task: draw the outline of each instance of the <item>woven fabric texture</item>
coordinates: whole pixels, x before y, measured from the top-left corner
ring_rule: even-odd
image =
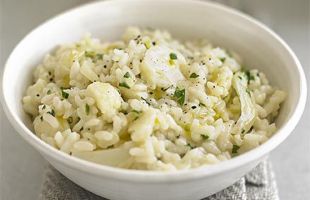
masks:
[[[254,169],[231,186],[215,194],[205,198],[202,200],[221,200],[225,199],[236,200],[278,200],[279,198],[275,178],[270,164],[268,161],[264,161],[254,168]],[[51,166],[49,164],[46,168],[42,188],[39,199],[42,200],[107,200],[104,198],[96,195],[82,188],[71,181],[64,176]]]

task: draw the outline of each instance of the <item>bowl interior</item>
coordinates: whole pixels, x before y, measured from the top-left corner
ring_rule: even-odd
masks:
[[[280,114],[277,120],[277,125],[280,129],[291,117],[298,103],[300,96],[300,76],[294,60],[290,54],[280,41],[276,39],[274,35],[249,19],[229,10],[225,7],[207,3],[184,1],[133,1],[125,1],[121,2],[115,1],[94,3],[71,11],[57,17],[39,27],[29,34],[18,46],[9,58],[3,78],[3,87],[4,99],[10,110],[19,122],[24,123],[31,130],[32,124],[29,118],[24,112],[21,105],[21,100],[25,92],[25,88],[31,83],[33,68],[42,61],[43,57],[58,45],[79,40],[89,31],[93,36],[107,40],[117,40],[126,27],[132,25],[143,27],[162,28],[171,32],[173,36],[183,40],[188,40],[200,38],[206,38],[211,42],[224,48],[237,52],[243,59],[244,65],[250,68],[257,68],[265,73],[272,84],[284,90],[288,93],[287,99],[282,106]]]

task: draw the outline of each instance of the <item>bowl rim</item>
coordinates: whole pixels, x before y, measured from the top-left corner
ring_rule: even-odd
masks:
[[[129,1],[121,0],[106,1],[101,1],[93,2],[78,6],[61,13],[40,24],[23,38],[14,49],[7,60],[3,71],[1,84],[2,88],[1,101],[5,112],[9,120],[19,134],[42,154],[42,152],[57,161],[63,164],[67,167],[72,168],[81,172],[110,178],[135,182],[175,182],[183,180],[204,178],[207,176],[213,176],[234,169],[263,157],[277,146],[284,141],[293,130],[301,117],[305,107],[307,92],[307,88],[305,75],[301,65],[297,57],[287,44],[274,32],[262,23],[251,17],[234,9],[221,4],[208,1],[204,2],[196,0],[157,0],[156,3],[181,3],[185,5],[210,7],[235,16],[256,26],[267,33],[287,51],[293,61],[298,72],[300,89],[298,102],[292,116],[288,120],[274,135],[261,145],[245,153],[226,161],[222,161],[218,164],[185,170],[174,171],[166,173],[161,171],[150,171],[125,169],[102,165],[94,163],[71,156],[62,152],[46,143],[35,135],[31,130],[29,130],[16,113],[13,112],[7,100],[5,87],[8,83],[5,83],[7,71],[10,66],[16,52],[23,43],[34,33],[43,27],[48,26],[58,20],[74,13],[78,13],[82,10],[86,10],[99,5],[104,6],[109,4],[113,4],[117,5],[127,3]],[[146,1],[140,0],[131,0],[130,3],[143,3]]]

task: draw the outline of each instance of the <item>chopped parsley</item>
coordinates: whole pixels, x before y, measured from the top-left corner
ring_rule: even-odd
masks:
[[[207,135],[200,135],[204,138],[202,139],[208,140],[209,138],[210,137],[206,134]]]
[[[126,78],[130,78],[131,77],[129,73],[130,72],[126,72],[123,77]]]
[[[249,96],[251,96],[251,92],[247,87],[246,92],[247,92]]]
[[[137,114],[140,114],[141,112],[136,110],[133,110],[131,111]]]
[[[121,82],[123,83],[119,83],[119,84],[120,87],[124,87],[128,89],[130,89],[130,86],[125,82]]]
[[[195,73],[192,73],[190,76],[190,78],[196,78],[200,76]]]
[[[85,51],[85,56],[87,57],[94,58],[96,54],[94,53],[96,52],[90,51]]]
[[[232,154],[234,154],[238,153],[238,151],[240,148],[241,147],[237,145],[233,145],[232,152]]]
[[[84,53],[85,56],[90,58],[93,59],[99,60],[100,58],[102,61],[103,57],[103,54],[96,54],[95,52],[91,51],[85,51],[85,55]]]
[[[68,93],[63,90],[61,92],[63,98],[67,99],[69,97],[69,93]]]
[[[175,97],[177,98],[177,102],[181,105],[183,105],[185,101],[185,89],[180,89],[177,87],[174,93],[174,97]]]
[[[221,60],[220,61],[223,63],[225,62],[226,58],[224,57],[219,59]]]
[[[52,93],[51,92],[53,91],[49,90],[47,92],[48,95]]]
[[[55,117],[55,112],[52,108],[50,112],[49,110],[47,113]]]
[[[247,78],[248,82],[248,84],[251,80],[255,80],[255,77],[252,75],[251,75],[250,71],[247,70],[244,72]]]
[[[103,58],[103,54],[96,54],[96,59],[97,59],[100,60],[98,59],[102,60]]]
[[[177,55],[174,53],[170,53],[169,57],[170,57],[171,60],[176,60],[177,59]]]
[[[85,111],[87,115],[89,114],[90,110],[90,108],[88,104],[85,104]]]
[[[190,147],[190,149],[194,149],[194,146],[193,146],[189,143],[186,145]]]
[[[43,116],[40,116],[40,120],[43,121]]]

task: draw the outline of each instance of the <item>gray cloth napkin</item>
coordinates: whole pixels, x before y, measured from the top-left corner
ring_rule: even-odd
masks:
[[[270,200],[279,200],[274,174],[272,170],[271,165],[268,161],[263,161],[250,172],[238,181],[231,186],[211,196],[205,198],[202,200]],[[42,200],[105,200],[107,199],[98,196],[80,187],[68,179],[51,166],[50,165],[46,167],[41,193],[39,199]]]

